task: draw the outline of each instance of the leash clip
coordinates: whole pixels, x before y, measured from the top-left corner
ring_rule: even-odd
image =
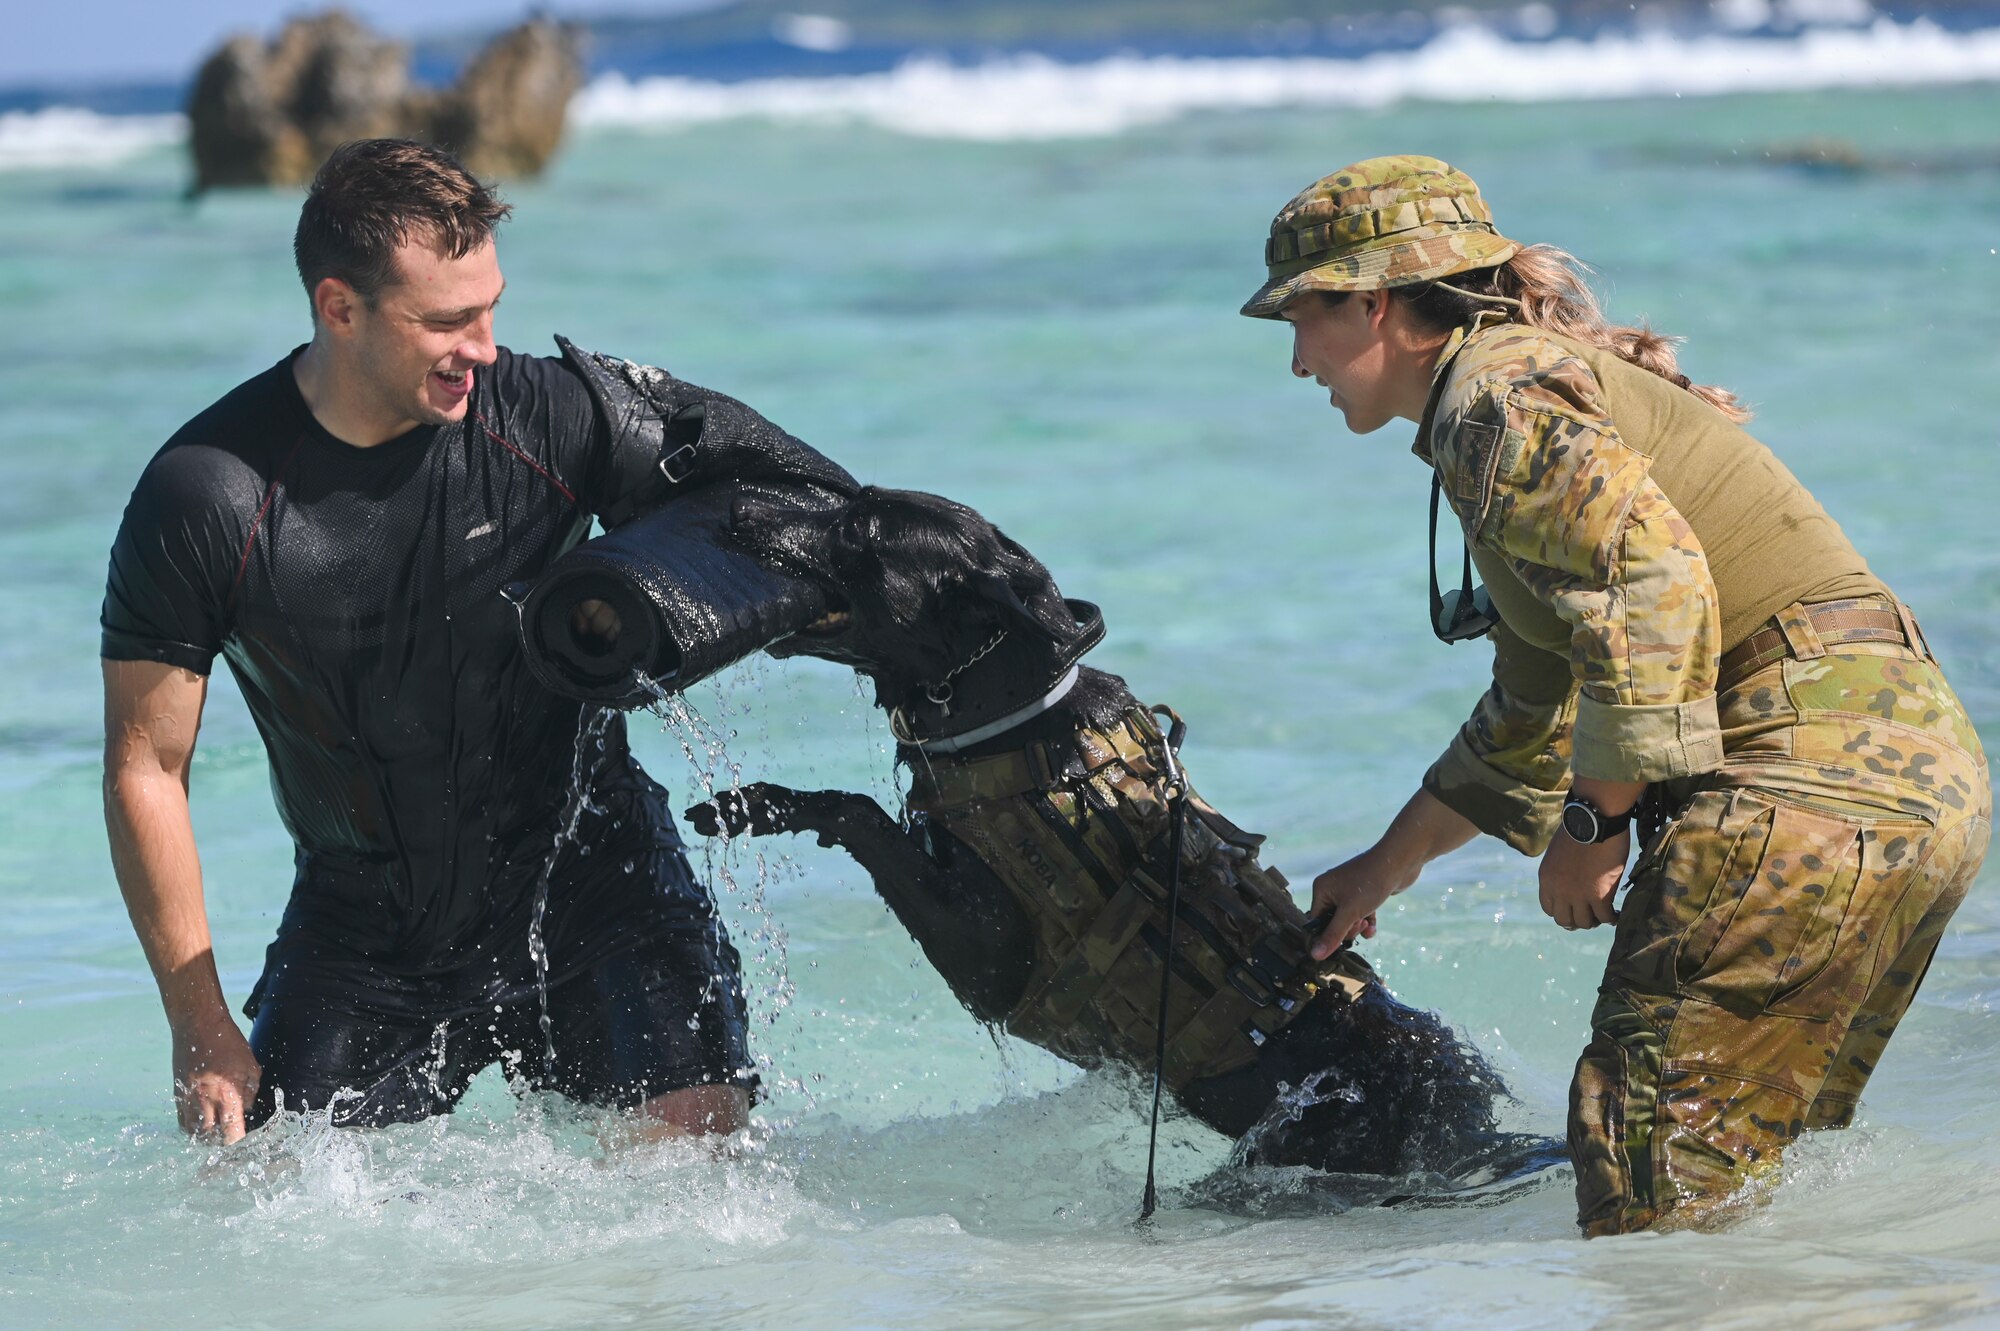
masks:
[[[1178,761],[1178,754],[1186,735],[1186,723],[1170,705],[1156,704],[1147,709],[1153,716],[1166,718],[1170,723],[1162,738],[1162,754],[1168,785],[1167,796],[1171,801],[1185,792],[1184,776]]]

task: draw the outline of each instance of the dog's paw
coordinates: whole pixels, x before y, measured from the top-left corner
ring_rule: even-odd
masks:
[[[752,783],[737,789],[721,792],[713,799],[687,809],[683,815],[698,834],[709,837],[726,837],[767,835],[791,830],[785,816],[796,793],[784,787],[765,783]]]

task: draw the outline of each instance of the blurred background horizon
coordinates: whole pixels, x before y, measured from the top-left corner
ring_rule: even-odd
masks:
[[[1364,109],[1427,101],[1460,104],[1592,102],[1861,88],[1959,86],[2000,80],[2000,0],[1238,0],[1224,6],[1189,0],[574,0],[492,6],[449,0],[415,9],[386,0],[359,0],[343,7],[372,31],[404,47],[416,87],[446,86],[501,29],[540,15],[575,34],[584,82],[567,109],[571,134],[607,127],[662,131],[733,121],[860,124],[916,137],[1022,142],[1111,135],[1193,114],[1288,107]],[[92,0],[92,4],[16,6],[0,56],[0,170],[112,164],[188,139],[187,109],[199,63],[232,36],[272,42],[286,22],[318,8],[247,0],[196,0],[166,7],[137,0]],[[1732,144],[1731,151],[1838,169],[1877,167],[1852,143],[1809,132],[1782,142]],[[1984,143],[1960,150],[1981,161],[1992,153]]]
[[[770,46],[825,57],[858,47],[918,46],[1008,49],[1197,43],[1219,52],[1239,46],[1277,51],[1408,41],[1426,28],[1477,23],[1535,38],[1623,27],[1785,33],[1816,25],[1856,25],[1878,17],[1905,22],[1919,15],[1957,29],[2000,23],[2000,0],[1645,0],[1645,4],[1594,0],[1234,0],[1226,5],[1187,0],[1096,0],[1085,5],[1046,0],[498,0],[430,0],[418,7],[395,0],[342,0],[337,6],[282,0],[92,0],[84,5],[15,4],[7,15],[8,42],[0,47],[0,91],[183,86],[203,56],[230,36],[245,32],[268,37],[290,17],[335,7],[426,54],[446,55],[491,32],[538,16],[583,28],[614,45],[636,33],[683,50],[691,61],[714,60],[720,47]],[[622,57],[607,49],[598,54],[614,66]]]
[[[1834,34],[1924,33],[1962,38],[2000,27],[2000,0],[1345,0],[1092,0],[703,0],[435,0],[419,8],[384,0],[325,5],[251,0],[93,0],[81,5],[12,5],[0,54],[0,112],[64,108],[159,114],[181,110],[199,62],[228,38],[246,34],[270,41],[288,19],[336,7],[410,49],[419,80],[446,82],[485,38],[516,23],[543,17],[579,31],[591,77],[636,80],[662,76],[728,81],[882,73],[913,60],[967,66],[1032,55],[1072,64],[1122,57],[1341,59],[1417,51],[1446,38],[1483,34],[1516,46],[1542,46],[1649,41],[1655,59],[1668,64],[1665,42],[1736,40],[1738,47],[1712,49],[1720,65],[1753,51],[1762,70],[1690,72],[1658,69],[1628,92],[1749,90],[1777,78],[1787,86],[1823,86],[1829,82],[1918,83],[1994,77],[1964,39],[1942,43],[1960,58],[1939,60],[1936,51],[1887,46],[1865,76],[1822,39],[1819,52],[1794,50]],[[1453,52],[1459,75],[1474,84],[1481,72],[1469,46]],[[1782,51],[1799,67],[1778,75],[1769,66]]]

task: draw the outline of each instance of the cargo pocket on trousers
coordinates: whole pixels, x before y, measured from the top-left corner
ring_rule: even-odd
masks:
[[[1732,847],[1707,910],[1688,932],[1681,954],[1683,980],[1689,992],[1725,1008],[1746,1013],[1761,1011],[1814,979],[1830,962],[1858,873],[1859,826],[1853,821],[1754,793],[1738,791],[1738,806],[1752,811],[1753,825],[1744,829]]]
[[[1911,820],[1873,821],[1863,825],[1852,859],[1853,884],[1840,919],[1828,923],[1830,960],[1816,975],[1803,975],[1773,1000],[1772,1011],[1803,1017],[1839,1016],[1844,1022],[1865,1004],[1883,966],[1890,965],[1938,904],[1946,883],[1933,878],[1950,879],[1950,866],[1966,842],[1961,829],[1970,830],[1964,822],[1941,833],[1926,820]],[[1947,914],[1957,905],[1954,900],[1943,907]]]
[[[1603,986],[1657,995],[1671,994],[1678,989],[1677,957],[1688,929],[1705,911],[1717,880],[1713,848],[1719,844],[1725,853],[1741,830],[1739,824],[1726,827],[1736,794],[1727,790],[1697,791],[1642,851],[1628,878],[1628,887],[1618,905],[1617,922]]]

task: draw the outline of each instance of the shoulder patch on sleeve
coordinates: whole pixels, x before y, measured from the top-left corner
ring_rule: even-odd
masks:
[[[1496,477],[1509,474],[1518,464],[1525,445],[1525,436],[1518,430],[1504,427],[1501,423],[1467,422],[1459,427],[1458,435],[1463,442],[1460,465],[1455,469],[1453,489],[1455,505],[1471,527],[1477,527],[1491,501]]]
[[[1492,475],[1509,474],[1517,467],[1526,444],[1526,437],[1520,430],[1509,428],[1503,432],[1499,446],[1496,452],[1496,463]]]
[[[1452,487],[1453,497],[1461,511],[1474,520],[1490,477],[1498,443],[1503,432],[1498,424],[1473,421],[1461,423],[1456,433],[1461,444]]]

